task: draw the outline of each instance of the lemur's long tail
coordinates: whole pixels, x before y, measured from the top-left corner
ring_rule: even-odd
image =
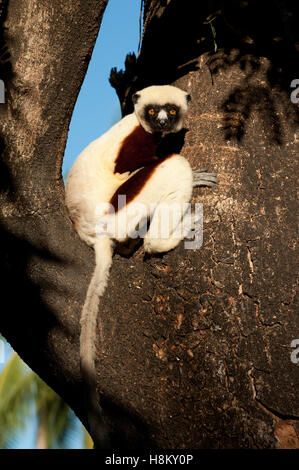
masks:
[[[102,337],[102,324],[101,320],[97,323],[99,304],[99,300],[106,288],[110,269],[112,262],[113,249],[112,240],[107,237],[100,237],[94,246],[96,265],[88,289],[80,321],[81,326],[80,343],[80,356],[81,372],[84,383],[86,387],[86,407],[88,418],[90,433],[94,441],[94,448],[110,448],[109,436],[107,427],[103,421],[103,416],[96,388],[96,380],[95,357],[97,331]]]

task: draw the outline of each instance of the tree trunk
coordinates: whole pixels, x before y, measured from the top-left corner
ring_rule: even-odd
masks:
[[[198,250],[185,250],[182,243],[178,249],[159,257],[145,257],[142,247],[129,259],[115,255],[109,287],[101,303],[100,313],[104,326],[104,342],[97,346],[98,383],[104,410],[114,428],[114,445],[121,447],[200,448],[298,448],[297,424],[298,412],[295,390],[297,365],[291,360],[291,341],[296,338],[295,280],[296,262],[294,250],[296,234],[295,205],[295,158],[298,153],[298,107],[290,101],[291,85],[298,61],[295,10],[290,2],[274,2],[265,12],[260,2],[231,2],[224,8],[221,1],[191,2],[146,0],[145,5],[145,29],[141,54],[128,73],[113,80],[126,113],[131,109],[130,98],[132,92],[149,84],[172,83],[191,93],[193,102],[185,125],[188,129],[182,154],[188,158],[194,168],[205,167],[218,173],[219,185],[212,189],[202,189],[194,191],[194,202],[204,202],[204,245]],[[79,4],[54,2],[51,12],[42,1],[36,10],[30,0],[20,10],[16,0],[10,0],[7,21],[7,43],[12,56],[12,75],[6,81],[9,97],[1,118],[2,154],[2,179],[1,264],[5,274],[2,296],[10,308],[1,316],[1,330],[17,351],[40,376],[67,400],[85,424],[78,356],[79,317],[93,265],[93,252],[78,239],[65,211],[60,170],[69,119],[96,33],[103,4],[90,0]]]
[[[61,166],[71,114],[87,68],[107,1],[96,0],[59,1],[10,0],[2,13],[1,44],[5,44],[11,59],[2,63],[1,74],[6,86],[6,104],[0,106],[1,191],[0,195],[1,213],[0,227],[1,245],[0,254],[2,274],[2,297],[1,332],[25,361],[73,407],[79,417],[84,418],[79,361],[79,317],[93,265],[93,253],[77,236],[69,219],[64,203],[64,187],[61,174]]]

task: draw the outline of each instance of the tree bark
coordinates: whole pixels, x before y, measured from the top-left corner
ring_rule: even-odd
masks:
[[[130,111],[130,94],[146,85],[171,82],[192,94],[192,104],[186,123],[188,129],[182,154],[188,158],[194,168],[205,167],[218,173],[220,183],[216,188],[195,190],[193,200],[204,204],[204,244],[199,250],[185,250],[183,244],[171,253],[156,257],[145,257],[141,247],[130,259],[115,255],[109,287],[101,303],[100,313],[104,327],[104,342],[97,345],[98,386],[104,410],[114,429],[113,444],[120,447],[201,448],[298,448],[297,422],[299,413],[295,392],[297,366],[290,357],[297,324],[295,315],[296,283],[295,157],[298,153],[298,107],[290,101],[290,83],[295,77],[295,65],[298,61],[295,9],[289,2],[277,2],[264,12],[261,2],[232,2],[224,7],[221,1],[197,2],[146,0],[145,5],[145,29],[141,54],[129,74],[130,82],[120,84],[118,90],[125,112]],[[93,252],[78,239],[64,208],[61,161],[71,112],[95,37],[103,4],[90,0],[77,4],[54,2],[51,12],[42,1],[38,9],[28,0],[26,8],[11,0],[6,21],[8,46],[11,53],[13,74],[7,81],[9,97],[1,119],[2,153],[2,180],[1,263],[5,276],[3,283],[3,304],[10,305],[1,316],[1,330],[21,356],[51,386],[65,398],[85,424],[78,354],[79,317],[93,266]]]
[[[161,447],[222,448],[240,447],[261,448],[298,448],[298,408],[295,389],[297,366],[291,360],[291,342],[296,336],[296,260],[294,254],[297,229],[295,219],[295,192],[296,156],[298,152],[298,106],[290,101],[291,82],[296,76],[295,65],[298,61],[298,34],[295,29],[297,9],[288,2],[275,3],[270,9],[257,2],[219,2],[182,2],[178,0],[161,1],[145,1],[145,27],[142,50],[136,65],[134,87],[138,89],[153,83],[172,83],[188,91],[193,98],[186,124],[187,131],[183,153],[195,168],[202,166],[218,173],[220,182],[216,189],[196,190],[194,201],[204,203],[204,243],[201,249],[193,252],[181,249],[145,264],[143,260],[128,280],[139,289],[134,296],[144,303],[136,300],[132,320],[136,337],[144,333],[146,348],[140,349],[139,361],[145,367],[127,366],[123,381],[129,384],[135,381],[128,371],[132,369],[146,389],[150,374],[151,392],[142,397],[151,411],[151,420],[158,428],[155,439]],[[117,343],[109,348],[110,355],[121,346]],[[128,311],[133,299],[127,295],[125,300]],[[129,98],[122,104],[125,111],[130,108]],[[122,97],[130,96],[131,82]],[[151,370],[144,375],[146,364],[151,364]],[[114,292],[109,298],[118,305]],[[118,289],[119,300],[126,295]],[[119,327],[117,337],[124,328]]]
[[[93,253],[78,238],[69,219],[64,203],[64,187],[61,174],[61,166],[71,114],[87,68],[107,1],[94,0],[60,1],[9,0],[2,14],[1,41],[10,55],[1,68],[2,76],[6,86],[6,104],[0,105],[1,195],[1,243],[2,295],[1,332],[30,367],[35,371],[73,407],[79,417],[84,421],[84,416],[79,363],[79,317],[93,265]]]

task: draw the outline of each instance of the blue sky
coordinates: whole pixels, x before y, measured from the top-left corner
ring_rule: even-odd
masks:
[[[109,0],[85,79],[82,86],[74,111],[70,125],[63,165],[63,174],[67,173],[78,154],[93,140],[102,134],[121,118],[119,102],[115,91],[108,82],[111,67],[123,68],[126,54],[130,52],[137,52],[139,37],[139,21],[141,0]],[[31,419],[26,430],[16,443],[16,448],[34,448],[34,442],[36,427],[36,419]],[[79,430],[72,438],[73,448],[79,448],[81,443]],[[6,344],[5,358],[8,359],[10,348]],[[0,372],[3,365],[0,363]]]
[[[123,68],[127,52],[137,52],[139,37],[139,21],[141,0],[109,0],[103,19],[99,35],[95,46],[90,64],[74,110],[64,157],[63,173],[67,173],[76,157],[90,142],[102,134],[121,118],[120,105],[115,91],[110,85],[108,79],[112,67]]]
[[[104,133],[121,118],[120,104],[115,91],[110,85],[109,80],[110,71],[112,67],[124,68],[124,61],[127,53],[133,52],[137,55],[139,39],[139,21],[141,0],[109,0],[87,72],[75,106],[70,126],[63,164],[63,175],[67,174],[79,153],[92,141]],[[74,447],[80,446],[80,436],[74,436]]]

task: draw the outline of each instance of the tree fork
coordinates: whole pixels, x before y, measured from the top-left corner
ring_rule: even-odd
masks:
[[[104,343],[97,345],[98,389],[102,397],[102,404],[115,430],[114,441],[117,447],[152,446],[162,448],[281,448],[298,446],[296,427],[299,412],[295,394],[296,366],[291,360],[291,343],[296,332],[295,303],[295,239],[297,235],[295,181],[296,170],[298,109],[290,100],[290,81],[295,78],[297,32],[293,22],[295,12],[286,1],[278,6],[264,12],[261,2],[249,2],[249,6],[233,1],[224,10],[222,2],[149,1],[145,2],[145,28],[141,53],[137,61],[137,71],[128,85],[123,85],[123,110],[130,112],[130,94],[150,84],[172,83],[191,93],[192,98],[183,153],[195,169],[200,165],[218,173],[220,182],[217,188],[196,190],[193,200],[204,204],[204,244],[198,251],[185,250],[183,246],[160,257],[145,258],[141,247],[129,260],[116,254],[110,278],[110,286],[101,303],[101,315],[104,320]],[[4,272],[3,301],[10,308],[1,313],[1,330],[25,361],[50,385],[67,400],[85,424],[78,355],[79,318],[93,266],[93,252],[78,239],[65,210],[60,169],[70,116],[95,38],[103,5],[91,0],[76,6],[54,2],[52,14],[41,1],[38,12],[30,0],[21,9],[15,0],[10,0],[5,26],[13,73],[7,84],[7,108],[1,108],[1,210],[1,265]],[[46,19],[57,34],[39,26]],[[79,19],[74,32],[71,27]],[[217,35],[212,34],[210,21]]]

